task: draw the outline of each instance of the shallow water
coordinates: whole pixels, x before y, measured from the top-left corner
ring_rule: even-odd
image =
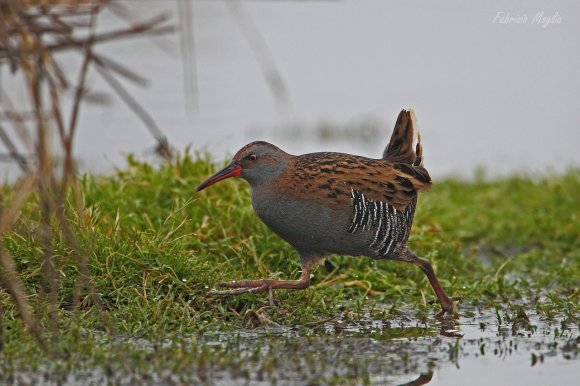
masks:
[[[138,370],[128,374],[119,363],[114,363],[112,369],[93,368],[82,372],[59,372],[58,376],[52,371],[29,373],[17,373],[13,379],[14,384],[24,385],[30,382],[41,385],[60,384],[64,385],[113,384],[171,385],[188,384],[235,385],[311,385],[315,384],[432,385],[523,385],[574,384],[580,371],[580,337],[577,323],[564,323],[560,317],[546,321],[531,311],[525,316],[529,319],[516,318],[509,322],[499,321],[495,310],[468,310],[463,306],[460,318],[439,322],[429,319],[422,322],[404,316],[393,319],[378,318],[369,313],[355,321],[347,313],[338,318],[304,326],[283,327],[270,321],[267,311],[262,310],[255,317],[256,328],[230,332],[208,332],[193,339],[185,337],[182,342],[165,342],[167,347],[176,344],[191,347],[193,341],[200,351],[223,353],[211,360],[179,366],[180,370]],[[146,341],[128,339],[132,344],[155,355],[156,346]]]
[[[235,337],[249,348],[262,344],[264,361],[272,354],[281,359],[264,384],[269,384],[273,379],[294,384],[326,383],[336,381],[338,385],[344,382],[379,384],[401,384],[421,380],[432,385],[505,385],[524,384],[528,385],[571,384],[580,370],[578,325],[573,326],[564,331],[558,331],[560,324],[559,320],[546,321],[532,315],[528,324],[520,326],[516,323],[498,324],[495,312],[487,311],[476,311],[451,322],[422,324],[411,320],[370,320],[345,323],[339,320],[324,323],[317,327],[243,332]],[[226,374],[217,372],[214,379],[219,383],[228,384],[232,379]],[[215,342],[227,342],[230,334],[216,336]],[[253,372],[252,385],[260,381]]]

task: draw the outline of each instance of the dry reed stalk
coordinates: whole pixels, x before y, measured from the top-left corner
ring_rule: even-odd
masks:
[[[227,7],[231,14],[234,20],[238,25],[241,32],[248,42],[260,67],[265,80],[269,88],[279,113],[287,122],[291,122],[295,121],[295,115],[290,96],[289,90],[279,69],[272,53],[264,37],[260,32],[255,23],[240,0],[233,0],[226,3]]]
[[[3,295],[4,295],[3,291],[0,291],[0,354],[3,350],[4,346],[4,299]]]

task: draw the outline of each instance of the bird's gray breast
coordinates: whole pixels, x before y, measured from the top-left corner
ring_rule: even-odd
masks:
[[[252,191],[252,201],[255,212],[259,217],[269,228],[296,248],[299,252],[336,253],[351,254],[348,246],[353,244],[344,239],[349,239],[353,236],[346,231],[350,220],[350,210],[338,211],[329,206],[308,198],[296,197],[292,194],[255,187]]]
[[[370,237],[368,246],[369,250],[368,254],[378,258],[387,258],[400,252],[405,246],[411,230],[416,202],[416,198],[411,201],[402,211],[387,203],[370,199],[357,190],[351,189],[352,211],[352,218],[347,231],[353,234],[360,233],[370,233]]]

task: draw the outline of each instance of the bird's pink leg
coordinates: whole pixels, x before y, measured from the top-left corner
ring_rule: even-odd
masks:
[[[442,308],[443,309],[434,316],[437,318],[441,318],[447,315],[453,315],[454,301],[460,300],[460,297],[449,297],[441,286],[429,261],[421,258],[415,255],[408,250],[404,258],[398,259],[402,261],[412,263],[420,267],[427,277],[437,297]]]
[[[268,279],[246,280],[223,282],[218,282],[216,286],[228,288],[235,288],[228,290],[214,290],[209,292],[210,295],[233,295],[245,293],[259,293],[272,290],[273,289],[303,289],[308,287],[310,283],[310,268],[307,266],[303,266],[301,276],[299,280],[288,280]]]

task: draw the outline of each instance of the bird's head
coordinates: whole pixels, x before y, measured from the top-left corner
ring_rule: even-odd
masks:
[[[250,143],[239,150],[235,155],[230,164],[210,177],[198,186],[197,191],[200,191],[217,182],[232,177],[241,177],[249,182],[251,186],[257,186],[268,182],[282,174],[287,167],[289,155],[275,146],[267,142],[261,141]]]

